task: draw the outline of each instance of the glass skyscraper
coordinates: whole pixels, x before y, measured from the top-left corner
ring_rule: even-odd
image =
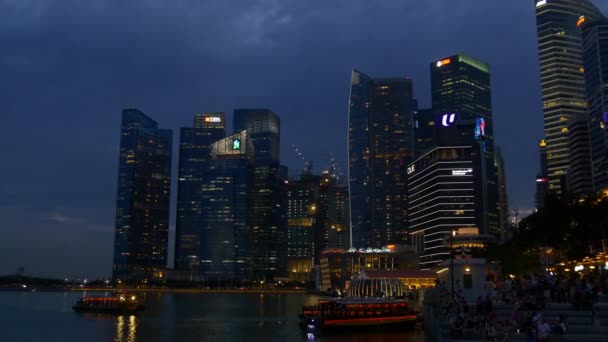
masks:
[[[253,177],[253,168],[254,148],[246,130],[211,144],[211,158],[208,169],[203,178],[203,183],[201,191],[202,227],[200,233],[200,264],[201,274],[204,280],[223,282],[248,280],[251,276],[251,257],[248,207],[250,206]]]
[[[608,19],[604,18],[600,20],[591,21],[582,24],[584,47],[584,60],[586,89],[588,108],[588,129],[590,140],[590,155],[593,190],[600,191],[608,188]]]
[[[156,272],[166,268],[167,260],[171,162],[172,130],[160,129],[156,122],[137,109],[125,109],[122,113],[116,217],[113,264],[113,275],[114,279],[140,278],[152,276]]]
[[[437,145],[437,140],[435,134],[435,112],[431,109],[418,109],[414,115],[414,121],[415,155],[416,158],[428,152]]]
[[[499,221],[499,210],[498,177],[494,157],[494,147],[493,124],[491,96],[490,69],[487,64],[464,53],[440,59],[430,64],[431,74],[432,107],[436,115],[436,124],[443,128],[452,126],[459,122],[478,123],[476,132],[467,130],[467,134],[473,134],[481,141],[482,151],[485,157],[484,171],[488,174],[483,177],[488,181],[486,187],[488,206],[486,222],[487,226],[479,229],[498,236],[500,234]],[[439,138],[441,145],[453,144],[455,138],[447,142],[445,135]]]
[[[406,241],[406,166],[413,158],[413,114],[417,102],[413,99],[412,80],[404,78],[372,78],[356,70],[352,70],[349,112],[349,135],[348,140],[349,176],[352,246],[359,248],[383,246],[387,244],[402,243]]]
[[[582,37],[580,27],[583,22],[595,20],[603,16],[590,0],[535,0],[542,94],[543,103],[545,139],[547,146],[547,163],[549,191],[560,192],[570,163],[568,136],[568,119],[579,114],[586,115],[587,110],[585,88],[585,69],[583,65],[583,56]]]
[[[202,192],[204,183],[204,178],[208,171],[211,158],[211,145],[226,137],[225,118],[224,113],[206,113],[194,115],[194,127],[181,128],[180,137],[177,207],[175,262],[175,269],[192,271],[194,276],[200,270],[200,236],[203,226]]]
[[[250,243],[252,266],[252,275],[254,280],[270,280],[277,276],[284,276],[287,270],[287,209],[287,197],[282,183],[288,178],[284,167],[280,165],[279,157],[280,153],[280,118],[269,109],[235,109],[233,127],[235,132],[246,129],[254,148],[254,174],[249,211]]]

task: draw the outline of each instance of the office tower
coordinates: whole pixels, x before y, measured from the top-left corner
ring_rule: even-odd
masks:
[[[544,139],[539,142],[540,166],[540,173],[536,177],[536,184],[535,205],[535,209],[538,210],[542,208],[548,189],[548,184],[547,153],[547,144]]]
[[[420,255],[420,269],[429,269],[448,258],[449,250],[444,245],[444,237],[449,236],[451,229],[466,228],[478,229],[484,226],[483,217],[483,184],[485,176],[481,166],[482,162],[478,147],[472,146],[446,146],[435,148],[409,165],[410,170],[408,186],[409,222],[409,227],[412,231],[411,237]]]
[[[569,117],[568,122],[568,137],[569,165],[567,175],[567,191],[580,195],[592,192],[593,188],[591,162],[588,124],[586,115],[582,114],[577,114]]]
[[[167,261],[171,161],[172,131],[167,129],[160,129],[156,122],[137,109],[124,109],[122,113],[116,217],[113,265],[113,275],[114,279],[142,278],[151,276],[165,268]]]
[[[494,143],[491,95],[490,69],[487,64],[464,53],[460,54],[440,59],[430,64],[431,76],[432,106],[433,110],[441,120],[435,123],[442,128],[449,127],[460,121],[471,122],[478,120],[483,122],[483,134],[476,134],[480,141],[485,159],[485,167],[487,185],[486,189],[488,202],[487,221],[488,233],[500,236],[499,220],[498,177],[496,168],[494,164]],[[451,138],[451,141],[445,140],[447,135],[442,132],[443,146],[453,144],[455,138]],[[471,135],[473,131],[468,130],[462,134]]]
[[[329,233],[328,237],[327,248],[332,249],[349,249],[351,245],[350,240],[350,227],[348,190],[346,186],[333,179],[334,184],[328,194],[328,221]]]
[[[287,212],[288,222],[288,234],[287,241],[288,253],[287,255],[288,261],[289,280],[302,281],[310,280],[310,272],[314,263],[314,247],[313,232],[317,219],[317,208],[319,177],[314,175],[309,171],[301,174],[299,178],[293,178],[288,180],[285,184],[288,200]]]
[[[208,169],[204,175],[201,195],[202,227],[200,233],[200,262],[201,274],[204,280],[221,282],[240,281],[250,279],[251,273],[249,218],[248,208],[252,197],[254,147],[246,130],[215,142],[211,146],[211,158]]]
[[[175,263],[175,269],[184,270],[190,270],[195,276],[200,268],[200,244],[203,225],[202,194],[204,178],[208,171],[211,158],[211,145],[216,142],[226,137],[225,117],[224,113],[206,113],[194,115],[194,127],[181,128],[180,135],[179,166],[177,204]]]
[[[418,109],[414,115],[414,127],[415,147],[414,145],[415,153],[415,157],[417,158],[429,151],[436,146],[435,127],[435,112],[431,109]]]
[[[582,24],[582,28],[584,52],[584,60],[586,91],[588,108],[588,131],[590,139],[590,157],[592,173],[593,191],[601,191],[608,188],[608,19],[602,18],[601,20],[589,21]]]
[[[351,220],[351,245],[358,248],[373,247],[380,247],[387,244],[406,242],[406,186],[405,167],[413,158],[413,114],[416,104],[412,94],[412,81],[405,78],[372,78],[356,70],[352,70],[349,116],[349,185]]]
[[[507,187],[506,176],[506,169],[501,149],[497,145],[495,148],[495,166],[497,171],[498,177],[498,182],[499,214],[499,218],[500,238],[503,242],[510,234],[509,229],[509,208]]]
[[[449,250],[444,243],[444,238],[450,235],[450,230],[465,228],[476,235],[487,236],[491,232],[488,225],[490,205],[488,200],[487,181],[488,175],[482,138],[476,133],[483,134],[483,119],[455,121],[449,127],[442,127],[443,117],[439,117],[437,123],[440,136],[448,136],[445,141],[441,141],[439,146],[434,148],[408,165],[408,226],[413,244],[420,255],[420,268],[429,269],[448,258]]]
[[[260,166],[265,165],[279,164],[280,148],[280,118],[269,109],[234,109],[233,126],[233,132],[239,132],[246,129],[255,148],[255,164]]]
[[[249,207],[251,240],[252,274],[254,280],[271,280],[276,276],[284,276],[287,270],[287,231],[286,196],[283,185],[287,177],[284,167],[279,164],[280,120],[276,114],[267,109],[236,109],[234,113],[234,130],[247,130],[255,150],[254,173],[252,196]]]
[[[599,10],[588,0],[536,0],[536,16],[538,39],[545,136],[547,147],[548,191],[560,192],[570,161],[568,149],[568,119],[579,114],[583,115],[587,113],[586,101],[581,31],[579,26],[584,22],[597,19],[602,16]]]

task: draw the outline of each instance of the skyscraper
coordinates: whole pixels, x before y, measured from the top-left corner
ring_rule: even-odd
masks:
[[[510,234],[509,229],[509,208],[507,187],[506,174],[506,168],[501,149],[497,146],[495,149],[495,166],[497,171],[498,177],[498,181],[499,215],[499,222],[500,236],[501,240],[507,239]]]
[[[588,131],[590,139],[590,151],[591,171],[594,191],[601,191],[608,187],[608,19],[604,18],[600,20],[589,21],[582,24],[582,30],[584,45],[584,62],[587,100],[588,108]]]
[[[181,270],[190,270],[196,274],[200,268],[200,243],[203,224],[202,194],[204,178],[208,171],[211,158],[211,145],[226,137],[225,118],[224,113],[207,113],[203,114],[196,114],[194,118],[194,127],[181,128],[179,158],[179,166],[177,206],[175,262],[175,268]]]
[[[418,109],[414,115],[414,127],[415,146],[414,146],[416,158],[436,147],[437,140],[435,136],[435,112],[431,109]]]
[[[548,184],[547,175],[548,171],[547,166],[547,145],[544,139],[539,142],[540,166],[540,172],[537,174],[536,179],[535,207],[536,211],[542,208],[548,189]]]
[[[349,117],[349,190],[350,198],[352,246],[360,248],[369,247],[380,247],[387,244],[405,242],[407,238],[406,231],[406,181],[405,170],[407,163],[413,159],[413,115],[416,105],[412,92],[412,81],[405,78],[378,78],[374,79],[356,70],[352,70]]]
[[[288,180],[285,185],[288,198],[288,208],[287,212],[288,220],[288,236],[287,240],[288,254],[288,266],[289,276],[291,280],[302,281],[310,279],[310,272],[314,263],[314,247],[313,232],[316,221],[316,208],[318,192],[319,177],[314,175],[310,172],[305,172],[298,178],[293,178]]]
[[[450,230],[462,228],[474,229],[480,234],[485,234],[483,185],[485,178],[479,146],[458,144],[454,146],[448,146],[436,147],[409,165],[408,201],[409,207],[409,222],[408,226],[411,230],[412,241],[420,256],[420,269],[429,269],[448,258],[449,252],[444,243],[444,238],[450,235]]]
[[[545,139],[547,146],[548,191],[561,192],[561,186],[566,175],[570,160],[568,149],[568,119],[579,114],[586,115],[586,102],[581,31],[579,27],[584,21],[597,19],[602,16],[599,10],[594,6],[590,0],[561,0],[557,1],[541,0],[535,0],[542,94],[543,102]]]
[[[483,130],[483,134],[474,133],[480,139],[483,153],[485,157],[484,171],[488,174],[483,177],[487,182],[486,188],[488,205],[487,216],[487,228],[489,234],[500,235],[499,219],[498,177],[494,157],[494,145],[490,74],[490,69],[487,64],[464,53],[440,59],[430,64],[431,74],[432,109],[442,120],[435,123],[443,128],[453,125],[460,121],[467,122],[481,121],[484,125],[477,125]],[[442,146],[453,144],[455,137],[448,141],[444,136]],[[466,130],[466,134],[473,134],[473,130]]]
[[[124,109],[122,113],[116,217],[113,265],[113,278],[119,279],[147,277],[166,267],[167,261],[171,160],[172,130],[160,129],[156,122],[137,109]]]
[[[583,114],[577,114],[569,117],[567,125],[568,131],[568,140],[569,164],[566,178],[568,191],[578,195],[589,193],[593,191],[593,187],[589,137],[588,123],[587,116]]]
[[[254,166],[254,174],[251,199],[249,208],[250,246],[254,280],[270,280],[277,276],[283,276],[287,270],[287,247],[286,243],[287,235],[287,198],[284,190],[283,183],[287,178],[285,167],[281,166],[279,161],[280,149],[280,118],[269,109],[236,109],[234,113],[234,131],[247,130],[255,151]]]
[[[234,109],[233,126],[234,133],[247,130],[251,140],[255,148],[255,164],[259,166],[275,164],[279,164],[280,148],[280,118],[269,109]]]
[[[207,171],[203,178],[203,185],[201,191],[202,228],[200,234],[200,259],[201,274],[205,280],[224,281],[238,281],[250,279],[251,270],[250,232],[248,227],[249,217],[248,208],[250,204],[253,179],[253,168],[254,148],[247,132],[243,131],[211,144],[211,160]]]

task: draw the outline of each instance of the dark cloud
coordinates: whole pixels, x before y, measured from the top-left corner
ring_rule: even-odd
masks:
[[[165,127],[174,128],[189,125],[195,112],[227,111],[240,107],[270,107],[282,117],[283,162],[296,169],[303,165],[288,146],[298,144],[307,159],[315,159],[317,170],[323,167],[333,151],[345,169],[347,111],[350,69],[354,66],[373,76],[408,76],[414,79],[416,94],[423,106],[430,103],[429,62],[463,50],[492,64],[496,139],[503,149],[508,169],[509,194],[513,208],[531,209],[538,158],[536,143],[543,133],[536,41],[534,7],[531,1],[449,1],[351,1],[240,0],[206,1],[184,0],[96,1],[58,0],[0,0],[0,100],[2,136],[0,140],[0,213],[3,237],[0,241],[0,273],[9,272],[21,264],[34,273],[49,275],[108,275],[110,270],[119,138],[119,117],[121,108],[135,106],[145,111]]]

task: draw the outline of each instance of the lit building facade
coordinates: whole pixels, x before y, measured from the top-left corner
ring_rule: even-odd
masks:
[[[206,113],[194,115],[194,127],[181,128],[180,133],[179,166],[177,202],[177,210],[175,252],[175,269],[182,270],[188,270],[196,274],[200,268],[200,234],[203,228],[202,192],[204,183],[204,178],[208,171],[211,158],[211,145],[216,142],[226,137],[225,113]]]
[[[458,122],[467,122],[482,121],[483,134],[477,134],[477,140],[480,144],[484,157],[483,176],[487,183],[485,194],[488,206],[485,219],[488,233],[498,236],[502,233],[499,224],[499,196],[498,173],[495,165],[493,125],[491,94],[490,67],[485,63],[464,53],[448,57],[432,62],[430,66],[431,76],[432,108],[436,114],[436,121],[438,145],[453,145],[457,140],[469,145],[472,140],[463,140],[460,136],[455,136],[449,139],[444,139],[445,128],[454,126]],[[473,130],[460,132],[470,136]]]
[[[506,169],[504,160],[501,149],[497,146],[495,149],[495,166],[497,171],[498,179],[499,217],[500,239],[503,241],[510,236],[509,209],[506,175]]]
[[[313,232],[316,221],[316,206],[318,190],[319,176],[313,176],[310,172],[306,172],[298,179],[291,179],[285,184],[288,199],[287,214],[288,219],[287,256],[288,271],[290,280],[303,281],[310,279],[310,274],[314,261],[314,247]]]
[[[349,182],[351,222],[351,244],[356,247],[378,247],[392,243],[402,243],[407,239],[406,228],[406,186],[405,165],[413,159],[413,115],[416,105],[412,92],[412,81],[405,78],[372,78],[356,70],[352,70],[349,117]]]
[[[487,234],[488,218],[487,186],[484,155],[480,144],[445,146],[437,147],[419,158],[408,166],[409,179],[408,186],[408,219],[412,242],[420,256],[420,269],[431,269],[449,257],[449,249],[444,246],[444,237],[450,235],[451,230],[458,228],[476,228],[480,234]]]
[[[542,208],[544,203],[545,197],[548,191],[548,185],[547,152],[547,145],[544,139],[539,142],[540,166],[540,173],[537,174],[536,179],[535,207],[537,211]]]
[[[569,165],[566,179],[567,181],[567,188],[569,192],[580,195],[592,192],[593,188],[590,150],[589,141],[588,121],[586,115],[580,114],[571,116],[568,120],[568,137]]]
[[[437,146],[435,132],[435,112],[431,109],[418,109],[414,115],[414,127],[415,146],[414,146],[416,158],[424,154]]]
[[[549,191],[560,192],[569,167],[571,163],[569,151],[568,118],[579,115],[586,115],[587,111],[585,88],[585,69],[583,65],[583,52],[582,37],[580,27],[584,21],[591,21],[602,17],[601,12],[588,0],[561,0],[557,1],[543,0],[535,0],[536,14],[544,120],[545,139],[547,146],[547,178]]]
[[[246,130],[215,142],[211,146],[211,160],[207,171],[203,178],[201,193],[202,224],[200,232],[200,274],[205,281],[239,281],[251,279],[251,259],[249,221],[248,207],[252,198],[254,148]]]
[[[148,277],[156,271],[166,268],[167,259],[169,212],[172,139],[172,130],[160,129],[156,122],[137,109],[124,109],[122,114],[117,197],[113,261],[113,276],[116,280],[137,277]]]
[[[589,21],[582,24],[582,29],[584,49],[584,60],[585,76],[588,111],[588,126],[590,141],[590,164],[593,183],[592,187],[594,191],[601,191],[608,188],[608,19],[602,18],[601,20]]]
[[[233,127],[236,132],[240,130],[247,130],[255,151],[254,174],[249,213],[250,244],[252,268],[252,276],[254,280],[271,280],[276,276],[284,276],[287,271],[287,199],[283,185],[287,177],[286,167],[280,165],[279,157],[280,151],[280,118],[269,109],[236,109],[234,113]]]

